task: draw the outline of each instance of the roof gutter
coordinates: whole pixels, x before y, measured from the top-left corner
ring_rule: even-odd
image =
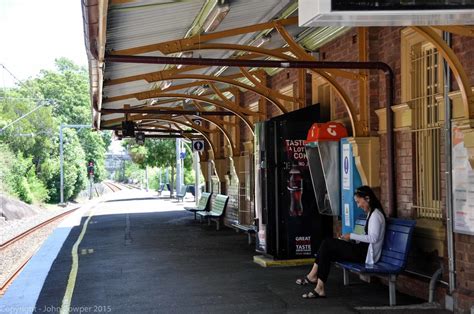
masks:
[[[96,130],[100,128],[100,110],[102,106],[102,100],[103,70],[105,51],[105,45],[106,35],[105,37],[107,19],[108,1],[102,0],[82,0],[82,8],[84,31],[84,39],[89,63],[90,83],[90,90],[92,109],[92,116],[93,126]]]
[[[396,213],[395,190],[396,190],[394,168],[394,150],[393,127],[393,114],[391,108],[394,101],[393,93],[394,83],[394,76],[393,71],[388,64],[381,62],[342,62],[320,61],[297,61],[255,60],[231,59],[195,58],[159,57],[145,56],[106,55],[104,59],[108,62],[141,63],[144,64],[160,64],[218,66],[241,67],[274,68],[303,68],[326,69],[349,69],[382,70],[385,76],[386,94],[386,100],[385,104],[386,108],[387,140],[387,159],[388,189],[388,200],[389,204],[388,215],[391,217],[397,217]]]

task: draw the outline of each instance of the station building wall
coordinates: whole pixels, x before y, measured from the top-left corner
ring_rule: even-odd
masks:
[[[399,127],[394,129],[397,216],[409,219],[416,219],[416,211],[413,207],[415,194],[415,141],[413,133],[409,127]],[[403,27],[374,27],[368,29],[368,61],[379,61],[387,63],[393,70],[395,75],[394,97],[395,106],[401,105],[402,83],[402,52],[401,46]],[[456,291],[453,295],[455,311],[460,312],[469,312],[474,303],[474,236],[455,234]],[[386,108],[386,87],[384,83],[384,75],[379,71],[372,70],[369,77],[370,134],[380,138],[380,170],[381,186],[374,188],[386,210],[388,206],[386,144],[386,130],[382,130],[383,123],[376,112]],[[435,269],[441,263],[444,267],[443,281],[448,282],[447,268],[446,219],[446,180],[441,174],[441,205],[443,212],[442,220],[435,221],[419,220],[418,235],[421,247],[427,243],[428,251],[420,255],[415,254],[415,258],[432,261],[428,269]],[[319,57],[321,61],[358,61],[358,32],[353,28],[342,36],[320,48]],[[472,85],[474,85],[474,39],[453,35],[452,47],[464,67]],[[398,283],[399,290],[424,299],[428,298],[428,280],[415,275],[405,274],[400,276]],[[239,203],[239,182],[226,176],[225,191],[218,191],[231,196],[225,223],[230,224],[238,219]],[[291,85],[297,91],[298,77],[298,69],[285,69],[271,77],[267,77],[267,86],[274,90],[280,90]],[[332,90],[330,96],[331,120],[338,120],[349,126],[346,108]],[[359,97],[359,82],[338,77],[338,82],[348,94],[358,111]],[[260,111],[264,113],[260,118],[253,118],[254,123],[260,119],[267,119],[281,113],[278,109],[267,101],[260,101]],[[251,92],[241,92],[241,106],[254,110],[259,104],[259,97]],[[241,149],[254,140],[251,132],[241,123],[240,134]],[[445,137],[441,135],[440,159],[441,163],[440,170],[443,174],[446,169],[443,143]],[[442,304],[448,287],[438,284],[436,296]],[[334,230],[340,230],[340,221],[334,218]],[[452,90],[459,90],[458,86],[453,78]],[[411,262],[416,267],[424,267],[417,260]],[[217,189],[223,185],[215,182],[214,185]]]
[[[415,196],[415,139],[410,128],[394,128],[397,215],[404,218],[417,219],[416,212],[413,206],[413,200]],[[395,105],[400,105],[402,85],[401,70],[401,41],[403,27],[375,27],[368,30],[369,41],[368,46],[369,61],[379,61],[387,63],[394,71],[395,76],[394,101]],[[470,253],[474,247],[474,237],[456,233],[454,237],[455,246],[456,276],[457,283],[454,298],[454,307],[457,312],[469,312],[474,303],[474,254]],[[383,74],[372,71],[370,77],[369,101],[371,113],[371,135],[380,136],[381,162],[380,169],[381,185],[378,192],[384,208],[388,207],[386,144],[386,132],[379,130],[380,122],[375,114],[375,110],[385,108],[385,101],[386,92]],[[420,229],[425,230],[420,233],[418,238],[425,238],[419,243],[436,242],[441,242],[431,247],[439,248],[434,259],[439,256],[444,269],[443,281],[448,282],[448,264],[446,234],[446,181],[444,175],[440,176],[442,220],[430,222],[434,226],[427,226],[427,220],[419,221]],[[354,29],[320,49],[320,56],[327,61],[354,61],[358,51],[357,40],[357,30]],[[452,47],[468,75],[471,85],[474,85],[474,38],[452,35]],[[401,275],[399,290],[426,299],[428,295],[428,282],[416,276]],[[338,79],[357,107],[358,105],[358,94],[357,85],[347,80]],[[333,119],[346,119],[348,114],[337,99],[331,103],[335,112]],[[441,174],[446,171],[444,147],[444,135],[441,131],[439,154]],[[447,289],[444,285],[437,289],[438,300],[442,303]],[[452,91],[460,89],[452,77]],[[436,232],[443,232],[442,238],[436,238]],[[429,258],[429,251],[418,257]]]

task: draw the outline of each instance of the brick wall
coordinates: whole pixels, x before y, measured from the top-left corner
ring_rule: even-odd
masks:
[[[237,176],[235,174],[229,182],[229,176],[226,176],[226,195],[229,195],[229,202],[227,209],[225,220],[225,224],[229,226],[233,223],[238,221],[239,197],[239,184],[237,180]],[[293,85],[298,81],[298,69],[286,69],[279,72],[272,77],[267,77],[267,86],[274,90],[279,90],[288,86]],[[258,101],[259,96],[253,92],[249,91],[241,92],[241,106],[247,108],[252,104]],[[282,112],[274,105],[267,101],[266,102],[266,119],[282,114]],[[241,143],[252,140],[253,136],[248,128],[241,123],[241,129],[240,133],[241,139]]]
[[[474,37],[468,37],[460,36],[452,35],[452,48],[456,54],[465,70],[470,82],[470,86],[474,86]],[[453,76],[453,90],[459,90],[459,87]]]
[[[239,191],[239,186],[236,174],[232,174],[230,178],[226,175],[226,183],[227,191],[226,195],[229,195],[229,198],[226,210],[225,216],[224,223],[229,226],[233,224],[238,222],[239,203],[238,199]]]
[[[410,219],[413,218],[412,206],[413,206],[414,175],[413,154],[414,149],[412,140],[413,136],[411,132],[395,132],[395,166],[397,194],[396,193],[397,213],[398,217]]]
[[[456,279],[455,307],[461,312],[469,313],[469,309],[474,306],[474,236],[459,234],[455,234],[454,240],[455,246],[455,257]],[[452,46],[469,79],[471,86],[474,86],[474,38],[453,35],[452,40]],[[453,76],[452,90],[459,90],[458,85]],[[443,188],[446,186],[443,181]]]
[[[399,131],[394,133],[397,213],[399,217],[414,218],[414,213],[412,209],[414,194],[414,140],[411,132]],[[369,60],[387,63],[393,70],[395,75],[394,96],[394,104],[400,104],[401,88],[401,27],[373,27],[368,30],[369,46]],[[474,303],[474,252],[474,237],[465,235],[455,234],[455,244],[457,280],[457,289],[454,295],[456,308],[460,311],[469,309]],[[378,134],[378,119],[374,113],[375,109],[386,108],[386,93],[385,78],[381,71],[370,71],[369,84],[369,101],[371,116],[371,135],[380,137],[381,160],[380,169],[381,186],[375,190],[385,208],[388,209],[387,194],[387,159],[386,134]],[[328,61],[357,61],[358,38],[356,30],[351,30],[336,40],[329,43],[320,49],[321,59]],[[466,38],[458,36],[453,36],[453,47],[466,71],[472,85],[474,85],[474,38]],[[422,298],[428,298],[426,281],[403,275],[399,280],[398,286],[400,290]],[[267,86],[275,90],[283,88],[297,82],[298,71],[294,69],[286,69],[267,79]],[[226,221],[230,222],[235,219],[238,208],[238,190],[237,181],[232,182],[227,180],[227,194],[231,197]],[[353,102],[358,112],[359,94],[357,81],[337,77],[337,82],[342,86]],[[333,105],[336,119],[343,119],[348,117],[346,110],[338,98]],[[246,106],[259,100],[258,96],[252,92],[242,92],[242,106]],[[281,113],[276,107],[267,102],[266,109],[268,118]],[[241,127],[241,142],[251,140],[251,134],[246,127]],[[446,183],[443,174],[441,178],[443,208],[445,208],[446,193],[445,189]],[[340,225],[340,221],[335,217],[334,224],[336,233]],[[438,297],[442,296],[446,293],[445,289],[439,288],[437,293]],[[444,162],[444,148],[440,147],[440,159]],[[445,172],[445,165],[442,161],[441,168],[441,173]],[[455,81],[452,89],[458,89]],[[444,265],[447,262],[445,253]]]
[[[395,166],[397,189],[396,193],[397,211],[399,217],[413,218],[415,214],[412,209],[414,193],[414,144],[413,135],[409,132],[396,132],[394,137],[395,151]],[[474,237],[466,235],[455,234],[455,243],[457,282],[457,289],[455,295],[455,306],[458,312],[468,311],[474,303],[474,254],[470,253],[474,251]],[[369,33],[369,57],[371,61],[380,61],[389,64],[395,72],[395,86],[394,90],[395,104],[400,104],[401,88],[400,28],[396,27],[388,28],[370,28]],[[378,119],[373,113],[374,109],[386,107],[386,89],[383,75],[372,72],[369,80],[370,88],[369,99],[371,110],[371,135],[377,134]],[[465,69],[471,84],[474,85],[474,38],[462,38],[458,36],[453,36],[453,48]],[[329,44],[320,51],[327,51],[325,60],[354,60],[356,48],[349,52],[347,47],[351,47],[352,39],[356,32],[351,32]],[[399,290],[427,299],[427,285],[423,281],[407,276],[402,276],[399,285]],[[382,184],[380,188],[380,196],[383,206],[388,207],[387,194],[388,196],[387,185],[386,135],[382,133],[380,137],[381,149],[381,168],[380,175]],[[446,181],[444,175],[446,169],[444,147],[444,137],[441,133],[441,145],[440,150],[441,170],[442,206],[446,209]],[[354,83],[340,82],[357,107],[358,95],[354,90]],[[345,110],[338,101],[336,105],[336,118],[347,117]],[[438,299],[446,293],[445,289],[438,289]],[[458,89],[456,82],[453,83],[453,91]],[[447,257],[445,252],[444,264],[447,264]],[[445,273],[444,279],[448,278]]]
[[[338,40],[331,42],[320,49],[320,55],[321,61],[358,61],[358,47],[357,30],[354,29],[348,32],[338,39]],[[348,93],[349,97],[358,110],[359,98],[358,81],[337,77],[336,80],[339,85]],[[334,118],[339,119],[348,118],[347,112],[343,103],[339,97],[336,97],[331,105],[335,114]],[[350,72],[355,70],[344,70]]]

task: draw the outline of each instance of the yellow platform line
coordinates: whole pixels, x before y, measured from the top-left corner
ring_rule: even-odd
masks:
[[[275,260],[268,257],[266,257],[262,255],[256,255],[253,259],[255,263],[256,263],[263,267],[290,267],[295,266],[310,265],[314,263],[314,258],[291,259],[285,260]]]
[[[73,246],[71,251],[72,259],[72,263],[71,270],[69,275],[67,287],[61,305],[60,314],[70,314],[70,308],[72,297],[74,291],[79,263],[78,262],[78,248],[84,236],[87,229],[88,224],[90,220],[93,215],[93,208],[92,208],[87,219],[84,224],[81,232],[78,238]]]

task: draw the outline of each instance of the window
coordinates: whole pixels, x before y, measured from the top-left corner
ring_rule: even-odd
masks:
[[[409,90],[405,93],[407,102],[412,110],[413,120],[412,131],[413,129],[414,159],[415,172],[414,177],[414,193],[413,206],[416,210],[417,218],[442,219],[441,203],[441,162],[440,157],[442,152],[441,143],[441,129],[444,124],[444,111],[435,98],[442,96],[442,88],[443,84],[441,62],[437,49],[431,44],[422,41],[412,45],[404,52],[409,54],[406,77]]]

